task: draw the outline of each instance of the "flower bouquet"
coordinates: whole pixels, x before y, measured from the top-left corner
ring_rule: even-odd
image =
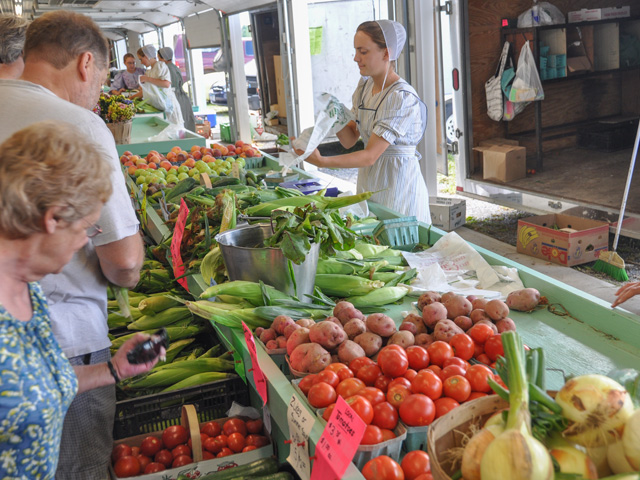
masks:
[[[130,143],[132,120],[136,113],[136,108],[134,102],[121,95],[110,95],[102,93],[96,106],[94,112],[103,119],[114,136],[117,144],[125,144]]]

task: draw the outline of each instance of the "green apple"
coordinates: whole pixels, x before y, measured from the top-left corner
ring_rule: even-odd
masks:
[[[189,177],[188,173],[184,172],[182,172],[178,174],[177,178],[179,181],[184,179],[189,178]]]
[[[182,165],[178,167],[178,172],[181,173],[188,173],[190,169],[189,168],[188,166]]]
[[[165,168],[161,167],[156,170],[157,173],[162,174],[163,178],[164,177],[167,175],[167,170]]]
[[[177,183],[179,180],[178,176],[170,174],[166,177],[167,184],[168,183]]]

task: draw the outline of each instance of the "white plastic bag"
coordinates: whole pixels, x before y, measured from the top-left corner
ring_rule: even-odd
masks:
[[[541,2],[534,5],[523,13],[518,18],[518,28],[522,28],[535,27],[544,25],[565,24],[565,19],[564,14],[555,6],[548,2]]]
[[[529,46],[529,40],[523,46],[521,50],[515,77],[509,93],[509,100],[512,102],[527,102],[540,100],[544,100],[544,93],[534,57]]]
[[[168,89],[161,88],[148,82],[143,82],[141,86],[143,94],[143,98],[146,102],[159,110],[166,112],[168,110],[170,111],[173,107],[169,99],[167,92]]]
[[[165,117],[170,124],[159,133],[153,136],[148,138],[147,142],[154,142],[180,139],[184,137],[184,122],[181,110],[174,92],[172,88],[162,88],[147,82],[141,84],[143,93],[143,98],[150,104],[160,110],[164,111]]]

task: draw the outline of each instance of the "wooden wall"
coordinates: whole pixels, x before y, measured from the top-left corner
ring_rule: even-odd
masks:
[[[640,114],[639,82],[640,76],[635,72],[617,72],[580,79],[572,79],[544,84],[545,98],[542,104],[543,126],[556,125],[609,115],[624,114]],[[532,6],[531,0],[468,0],[469,12],[470,73],[471,81],[473,142],[475,147],[482,140],[505,135],[505,122],[493,122],[487,115],[484,84],[495,72],[502,46],[500,22],[502,18],[514,18]],[[631,17],[640,17],[640,2],[628,0],[555,0],[551,2],[564,13],[583,8],[595,8],[631,5]],[[508,125],[510,133],[534,130],[534,106],[530,105]],[[544,151],[565,146],[575,141],[575,136],[562,140],[544,143]],[[533,142],[531,138],[528,146],[528,152],[534,153]],[[519,38],[516,55],[524,40]]]

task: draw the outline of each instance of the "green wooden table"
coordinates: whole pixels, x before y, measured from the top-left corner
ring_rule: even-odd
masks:
[[[118,154],[121,155],[126,151],[132,152],[133,154],[145,156],[152,150],[165,154],[174,146],[180,146],[184,151],[189,151],[193,145],[206,146],[206,139],[196,133],[184,130],[183,137],[179,139],[149,142],[149,138],[158,134],[170,124],[158,116],[152,115],[137,115],[133,120],[131,139],[130,144],[121,144],[117,145]]]

